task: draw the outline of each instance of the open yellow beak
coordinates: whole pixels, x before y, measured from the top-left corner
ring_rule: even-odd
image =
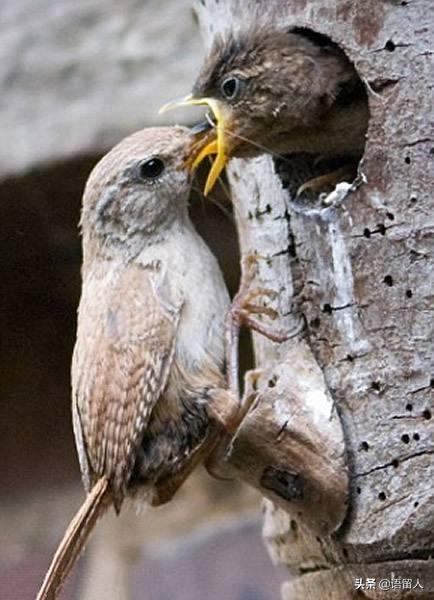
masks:
[[[205,197],[214,186],[216,181],[227,163],[229,158],[227,152],[227,145],[224,133],[224,118],[221,112],[218,101],[212,98],[195,98],[191,94],[181,99],[168,103],[159,109],[160,114],[178,107],[185,106],[201,106],[205,105],[210,107],[217,121],[216,128],[216,138],[206,145],[193,160],[192,169],[196,168],[206,156],[213,154],[217,155],[215,160],[208,175],[204,190]]]

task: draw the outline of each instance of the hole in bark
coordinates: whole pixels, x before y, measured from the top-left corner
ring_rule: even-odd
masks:
[[[322,309],[324,313],[329,314],[333,313],[332,312],[332,308],[330,304],[326,303],[327,304],[324,304]]]
[[[386,233],[386,228],[384,224],[381,223],[377,225],[378,232],[382,235],[385,235]]]
[[[289,472],[269,466],[263,472],[260,482],[261,486],[274,492],[283,498],[289,501],[302,499],[304,495],[304,483],[302,478],[299,474]]]
[[[408,298],[412,298],[413,294],[411,289],[407,289],[405,293],[406,297]]]
[[[346,558],[348,558],[348,550],[345,548],[343,548],[343,556]]]
[[[386,498],[386,494],[384,492],[380,492],[378,495],[378,499],[381,501],[384,501]]]
[[[381,387],[379,382],[377,381],[373,381],[371,385],[372,389],[374,389],[376,391],[380,391]]]
[[[415,501],[413,505],[416,509],[419,505],[419,502],[417,501]]]
[[[387,286],[392,287],[394,282],[393,283],[393,279],[391,275],[386,275],[383,280],[383,281]]]
[[[386,216],[388,219],[393,221],[395,218],[394,214],[390,212],[388,212],[387,211]]]
[[[390,39],[389,39],[384,46],[386,50],[392,52],[395,50],[396,46],[394,42]]]
[[[273,375],[268,381],[268,387],[273,388],[276,386],[278,379],[279,378],[275,375]]]
[[[408,434],[404,434],[401,436],[401,440],[404,444],[408,444],[410,442],[410,438]]]
[[[413,410],[413,405],[411,403],[407,403],[405,409],[410,412]]]
[[[363,231],[364,238],[365,237],[369,239],[371,236],[371,232],[369,228],[365,228]]]
[[[426,420],[430,420],[432,416],[431,413],[431,411],[427,409],[425,409],[422,414],[423,414],[423,416]]]
[[[434,155],[434,148],[433,146],[430,150],[430,154],[433,155]]]
[[[434,378],[431,378],[430,381],[430,387],[433,388],[434,388]]]
[[[362,488],[358,487],[356,489],[357,494],[361,495],[359,494],[361,494],[361,489]]]
[[[360,450],[367,451],[369,450],[369,445],[366,441],[362,441],[364,442],[361,442],[360,446]]]
[[[353,362],[354,361],[354,357],[352,355],[348,354],[345,359],[346,360],[349,362]]]
[[[315,329],[319,328],[320,324],[320,320],[317,316],[316,318],[312,319],[310,323],[311,327]]]
[[[417,196],[413,195],[410,198],[410,202],[414,204],[417,203]]]
[[[331,152],[326,157],[319,142],[308,143],[309,123],[298,122],[301,133],[300,139],[307,138],[294,150],[293,141],[284,128],[280,128],[278,120],[287,118],[279,96],[276,96],[275,105],[270,107],[270,112],[276,114],[276,133],[281,129],[279,156],[274,158],[275,170],[282,183],[283,188],[288,190],[291,202],[303,209],[309,209],[314,206],[325,210],[324,198],[336,189],[337,184],[344,182],[354,182],[357,178],[357,167],[364,153],[366,133],[369,119],[369,107],[367,90],[354,65],[342,48],[326,35],[305,27],[292,27],[289,32],[303,38],[318,48],[324,48],[323,53],[331,52],[347,76],[342,83],[332,74],[330,84],[334,101],[324,103],[324,117],[336,110],[354,108],[358,122],[363,126],[356,128],[352,141],[348,135],[348,143],[342,144],[335,134],[330,133],[328,143]],[[341,203],[344,199],[345,193],[333,195],[331,202]],[[288,80],[287,84],[289,93],[292,82]],[[286,100],[291,105],[290,98],[284,98],[283,106]],[[297,193],[303,185],[303,191]],[[356,150],[352,149],[352,144]]]
[[[392,463],[392,465],[395,469],[398,468],[399,464],[399,460],[397,459],[393,459],[391,465]]]
[[[406,156],[404,160],[406,164],[409,164],[407,165],[411,164],[411,160],[409,156]]]
[[[298,525],[296,521],[293,519],[291,519],[290,522],[290,527],[294,534],[297,533],[298,529]]]
[[[413,438],[415,441],[419,441],[420,440],[420,436],[417,432],[413,434]]]

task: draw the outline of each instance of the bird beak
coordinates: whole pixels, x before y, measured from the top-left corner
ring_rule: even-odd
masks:
[[[214,186],[216,181],[227,163],[229,158],[228,146],[225,135],[224,124],[225,119],[221,109],[221,105],[215,98],[195,98],[192,94],[164,105],[159,111],[160,114],[178,107],[185,106],[209,106],[216,118],[215,135],[214,139],[204,146],[193,159],[191,168],[194,169],[203,161],[206,156],[213,154],[217,155],[213,163],[206,182],[204,190],[205,197]]]

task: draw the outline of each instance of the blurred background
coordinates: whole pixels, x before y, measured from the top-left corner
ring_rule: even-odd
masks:
[[[143,126],[174,122],[194,123],[199,115],[193,110],[157,116],[160,105],[188,92],[202,59],[202,47],[190,0],[107,0],[17,0],[0,3],[0,172],[0,394],[0,442],[1,464],[0,489],[0,599],[5,600],[32,600],[57,543],[83,497],[72,432],[70,412],[70,361],[75,335],[76,309],[80,292],[80,241],[77,228],[82,192],[88,174],[101,155],[124,136]],[[101,524],[61,597],[67,600],[200,600],[273,600],[285,575],[273,567],[260,538],[260,500],[254,492],[234,482],[216,482],[199,469],[170,505],[136,514],[135,509],[125,510],[119,519],[109,515]],[[211,202],[194,193],[190,208],[197,227],[217,255],[232,293],[237,288],[238,266],[236,235],[225,186],[219,187]]]

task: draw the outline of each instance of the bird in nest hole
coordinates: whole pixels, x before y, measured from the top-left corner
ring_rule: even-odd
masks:
[[[317,161],[340,161],[340,168],[304,183],[297,192],[310,191],[317,192],[347,177],[355,175],[357,164],[363,153],[369,116],[366,90],[353,65],[341,49],[327,37],[304,28],[296,28],[289,31],[255,28],[244,32],[216,38],[195,82],[191,94],[182,99],[165,105],[162,111],[183,105],[207,105],[212,111],[215,121],[208,131],[204,132],[191,156],[195,167],[208,155],[217,154],[206,182],[205,195],[211,190],[230,157],[249,157],[268,152],[276,156],[303,153],[316,156]]]

